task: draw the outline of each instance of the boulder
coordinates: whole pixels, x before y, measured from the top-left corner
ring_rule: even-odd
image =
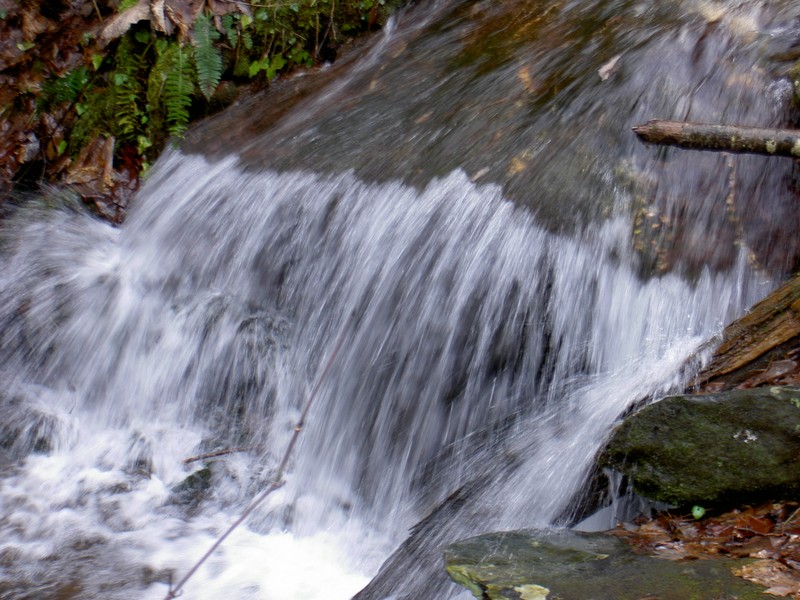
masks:
[[[668,397],[645,407],[625,419],[613,434],[600,463],[628,475],[636,492],[647,498],[679,506],[695,504],[713,506],[792,498],[800,489],[800,387],[772,386],[707,394]]]
[[[453,580],[470,590],[478,600],[542,600],[549,598],[563,600],[640,600],[646,598],[657,598],[661,600],[703,600],[718,598],[746,600],[763,598],[763,588],[734,576],[730,568],[737,562],[731,559],[692,561],[670,561],[633,553],[623,541],[605,534],[582,534],[565,530],[551,531],[518,531],[487,534],[461,541],[447,547],[445,554],[446,570]]]

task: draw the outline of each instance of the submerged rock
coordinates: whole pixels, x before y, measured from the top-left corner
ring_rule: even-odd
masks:
[[[745,600],[763,598],[762,588],[733,576],[731,567],[738,562],[729,559],[676,562],[635,554],[619,539],[603,534],[582,534],[562,529],[558,531],[520,531],[486,534],[450,545],[445,552],[446,569],[453,580],[470,590],[478,600],[542,600],[549,598],[563,600],[637,600],[642,598],[665,600],[704,600],[718,598]]]
[[[172,493],[169,500],[173,504],[185,506],[191,509],[195,509],[209,491],[212,485],[212,474],[210,466],[206,466],[187,476],[183,481],[172,488]]]
[[[628,417],[613,433],[602,462],[628,476],[637,492],[648,498],[676,505],[738,503],[793,497],[800,489],[800,388],[775,386],[711,394],[669,397],[648,406]]]

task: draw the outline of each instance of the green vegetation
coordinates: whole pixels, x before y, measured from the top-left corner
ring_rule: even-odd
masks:
[[[95,74],[89,78],[86,65],[46,81],[36,104],[43,109],[65,102],[71,103],[77,119],[67,147],[75,155],[93,138],[99,135],[115,137],[119,142],[135,144],[138,154],[147,161],[154,159],[168,136],[181,137],[192,119],[203,116],[214,108],[215,93],[223,78],[238,84],[253,81],[264,83],[297,66],[310,67],[329,51],[344,32],[356,33],[367,30],[376,18],[375,10],[383,5],[383,0],[365,0],[336,3],[332,0],[302,0],[294,2],[252,6],[246,13],[226,5],[224,10],[236,10],[219,15],[204,9],[190,25],[175,18],[172,33],[158,32],[155,23],[145,20],[135,23],[110,45],[112,51],[106,52],[98,47],[90,50],[89,63]],[[127,10],[136,10],[137,1],[127,0],[119,5],[120,17]]]
[[[121,187],[120,176],[108,177],[111,161],[115,173],[124,171],[128,191],[136,187],[131,181],[155,159],[170,137],[181,138],[190,123],[233,102],[239,85],[265,86],[279,74],[334,59],[340,46],[352,37],[378,27],[399,0],[348,0],[300,0],[272,3],[254,3],[127,0],[76,0],[69,4],[33,2],[3,13],[0,23],[0,35],[20,40],[0,58],[0,73],[9,93],[0,93],[0,114],[10,117],[12,133],[0,147],[0,175],[10,179],[88,180],[90,167],[105,174],[104,187]],[[113,146],[113,161],[99,149],[110,138]],[[0,180],[0,193],[9,190],[8,183]]]

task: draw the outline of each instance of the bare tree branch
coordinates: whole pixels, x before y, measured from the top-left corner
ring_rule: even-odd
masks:
[[[749,153],[800,158],[800,130],[767,129],[737,126],[728,126],[660,120],[652,120],[645,124],[634,126],[633,131],[644,142],[663,145],[670,145],[688,149],[731,152],[738,153]]]

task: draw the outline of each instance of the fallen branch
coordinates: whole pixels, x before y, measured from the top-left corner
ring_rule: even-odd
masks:
[[[294,430],[282,459],[270,483],[250,504],[236,521],[220,536],[208,550],[193,566],[174,588],[172,586],[163,600],[174,600],[182,593],[181,589],[203,564],[235,529],[273,492],[284,485],[283,475],[291,455],[295,447],[322,382],[332,366],[355,316],[351,314],[342,329],[331,353],[322,371],[318,377],[309,395],[300,419]]]
[[[693,379],[692,386],[705,391],[717,391],[739,387],[753,387],[761,385],[795,385],[800,376],[800,363],[797,359],[800,346],[800,275],[799,274],[750,308],[746,314],[727,326],[723,332],[711,362]]]
[[[800,158],[800,130],[751,128],[753,127],[715,125],[661,120],[652,120],[645,124],[634,126],[633,131],[644,142],[663,145],[670,145],[688,149],[759,154]]]

